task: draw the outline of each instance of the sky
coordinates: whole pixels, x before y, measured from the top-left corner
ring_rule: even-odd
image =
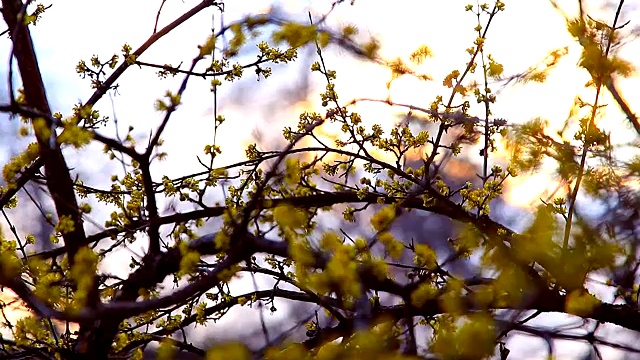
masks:
[[[475,40],[473,15],[463,12],[467,1],[405,0],[356,0],[354,7],[343,3],[329,19],[329,26],[356,24],[363,40],[370,35],[378,38],[382,44],[381,55],[386,58],[406,57],[423,43],[431,48],[434,56],[418,68],[435,79],[430,82],[421,82],[411,77],[403,77],[394,82],[390,90],[392,101],[427,106],[437,94],[446,94],[441,80],[453,69],[463,69],[467,59],[465,50]],[[88,99],[92,92],[87,83],[74,72],[79,59],[87,61],[95,54],[106,60],[120,49],[125,42],[136,48],[152,33],[159,1],[95,0],[56,0],[32,32],[49,97],[53,110],[68,114],[75,103]],[[556,127],[560,126],[577,94],[588,100],[593,98],[593,91],[583,88],[588,74],[576,67],[580,51],[566,31],[563,18],[546,0],[530,1],[505,1],[507,10],[495,18],[485,47],[504,66],[505,74],[517,73],[544,59],[551,50],[568,46],[569,52],[545,83],[509,87],[500,92],[493,114],[512,123],[520,123],[537,116],[547,118]],[[221,113],[227,118],[216,141],[224,149],[219,164],[238,160],[256,133],[260,132],[277,146],[281,127],[295,125],[300,111],[321,110],[318,95],[324,88],[323,79],[315,74],[309,86],[310,97],[299,99],[289,107],[278,104],[277,94],[295,89],[300,83],[300,64],[293,71],[274,67],[274,77],[256,83],[250,72],[239,84],[223,85],[219,101]],[[213,98],[207,80],[191,79],[181,107],[166,129],[165,146],[170,158],[154,167],[154,175],[175,176],[201,170],[194,154],[203,155],[203,147],[213,141]],[[132,124],[142,144],[150,130],[156,127],[163,115],[154,110],[154,102],[168,90],[176,91],[182,78],[158,81],[154,70],[131,68],[121,77],[119,95],[105,98],[97,105],[102,114],[117,118],[120,132]],[[325,57],[328,68],[338,71],[337,90],[343,101],[355,98],[387,98],[388,69],[354,60],[346,52],[328,48]],[[212,23],[219,28],[221,16],[212,8],[202,12],[164,38],[146,52],[139,60],[160,64],[189,62],[211,31]],[[548,171],[514,179],[506,196],[511,205],[527,208],[536,203],[545,190],[555,187]],[[272,7],[272,0],[226,1],[223,21],[228,24],[246,14],[267,13]],[[367,104],[356,106],[367,124],[380,123],[387,131],[393,126],[398,110],[379,105]],[[87,161],[87,153],[68,152],[70,163],[95,176],[93,185],[104,185],[114,167],[105,167],[98,161]],[[316,14],[326,13],[331,1],[290,1],[277,2],[291,16],[305,22],[309,8]],[[632,131],[624,131],[625,120],[608,96],[607,117],[603,127],[614,130],[617,142],[629,141],[634,135]],[[167,0],[159,21],[161,28],[196,4],[194,0]],[[630,104],[640,104],[640,81],[635,77],[619,81],[621,90]],[[626,17],[634,22],[640,10],[640,1],[625,1]],[[631,42],[621,54],[632,61],[639,50],[638,42]],[[611,12],[593,6],[588,13],[610,22]],[[575,1],[557,1],[567,14],[576,15]],[[8,39],[2,38],[0,48],[0,59],[9,59]],[[111,127],[104,130],[105,134],[114,135]],[[6,71],[6,64],[0,64],[1,73]],[[88,152],[99,153],[99,146]],[[131,249],[141,254],[141,247]],[[504,162],[507,155],[498,154]]]

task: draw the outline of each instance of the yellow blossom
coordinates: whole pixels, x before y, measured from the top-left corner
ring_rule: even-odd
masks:
[[[244,344],[236,343],[228,343],[226,344],[217,346],[207,351],[206,356],[206,360],[247,360],[251,359],[251,355],[249,351]]]

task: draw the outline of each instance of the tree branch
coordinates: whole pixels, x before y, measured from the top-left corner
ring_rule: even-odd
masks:
[[[607,88],[620,108],[624,113],[627,117],[629,121],[633,126],[636,132],[640,135],[640,121],[633,111],[630,108],[628,104],[622,97],[618,91],[612,79],[606,85]]]
[[[34,125],[34,129],[38,142],[47,180],[47,186],[54,202],[57,213],[59,219],[68,218],[73,221],[74,229],[62,234],[68,254],[70,263],[73,264],[75,254],[80,246],[86,239],[82,223],[82,216],[79,210],[68,166],[60,148],[56,141],[51,141],[51,136],[55,136],[55,132],[45,137],[46,133]],[[27,103],[36,110],[46,115],[44,119],[48,128],[53,132],[55,124],[50,121],[51,113],[39,67],[28,27],[23,23],[22,2],[18,0],[2,0],[3,8],[2,13],[9,27],[13,42],[13,53],[17,61],[21,76]]]

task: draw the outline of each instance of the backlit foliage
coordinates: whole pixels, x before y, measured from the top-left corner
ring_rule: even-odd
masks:
[[[2,2],[11,42],[23,85],[0,109],[21,119],[18,135],[31,143],[4,164],[0,204],[7,227],[0,234],[0,285],[14,293],[30,314],[18,320],[0,319],[0,328],[11,336],[1,338],[0,356],[66,359],[142,358],[149,345],[156,342],[158,359],[172,359],[182,350],[207,359],[418,359],[422,358],[461,359],[507,358],[510,351],[506,343],[512,333],[527,333],[552,342],[553,337],[586,341],[593,347],[613,344],[594,331],[584,336],[549,330],[528,323],[540,314],[554,312],[584,319],[586,325],[610,323],[640,332],[637,284],[640,158],[623,159],[604,126],[605,91],[613,92],[616,78],[633,75],[634,65],[619,55],[625,27],[615,21],[610,25],[585,15],[567,19],[567,31],[583,49],[577,66],[589,73],[592,100],[577,97],[563,130],[554,134],[547,119],[536,118],[520,124],[493,115],[501,81],[543,82],[567,53],[567,48],[553,50],[545,61],[511,77],[500,59],[490,53],[494,19],[508,15],[509,3],[498,1],[466,5],[454,16],[469,22],[472,35],[464,62],[453,64],[440,79],[415,69],[437,55],[426,43],[392,60],[380,57],[381,40],[363,35],[355,25],[327,26],[330,13],[300,21],[288,20],[271,14],[249,15],[202,36],[188,66],[147,62],[145,50],[173,30],[175,24],[157,30],[139,49],[127,43],[110,53],[79,61],[75,70],[95,93],[67,114],[51,113],[27,28],[49,20],[46,6],[26,6],[7,0]],[[275,69],[296,62],[305,46],[316,50],[308,73],[325,87],[315,100],[320,110],[303,112],[282,129],[282,146],[249,144],[242,162],[224,164],[220,159],[225,149],[217,140],[229,122],[216,106],[212,119],[216,136],[196,156],[203,171],[178,177],[152,176],[152,167],[173,154],[163,146],[167,126],[188,97],[187,81],[205,80],[216,100],[220,91],[256,74],[257,80],[270,82]],[[116,93],[121,74],[143,68],[153,68],[159,79],[183,77],[179,90],[168,90],[152,105],[162,120],[140,142],[131,126],[126,133],[111,138],[107,127],[116,122],[93,108],[108,92]],[[440,93],[421,104],[397,104],[388,99],[344,99],[339,96],[340,75],[324,55],[338,46],[358,59],[383,65],[392,73],[386,86],[406,75],[439,87]],[[308,316],[277,337],[263,329],[266,340],[239,339],[201,348],[191,342],[189,329],[217,328],[233,307],[273,313],[292,301],[307,303]],[[540,201],[531,211],[529,224],[518,232],[505,225],[501,200],[513,177],[526,176],[550,164],[565,191]],[[451,222],[454,230],[447,240],[428,233],[410,238],[399,225],[406,219],[419,228],[427,213]],[[409,111],[402,119],[369,119],[354,106],[368,100]],[[66,158],[72,152],[112,165],[113,173],[82,176]],[[49,232],[21,234],[16,226],[31,202],[36,203]],[[145,254],[118,261],[130,270],[124,280],[111,274],[115,251],[135,244]],[[448,162],[480,164],[464,181],[456,181],[447,168]],[[203,10],[224,12],[222,2],[204,0],[179,19],[182,23]],[[30,185],[46,188],[51,200],[47,211],[27,192]],[[591,286],[595,277],[603,279],[617,302],[596,295]],[[608,205],[611,216],[590,217],[586,211],[595,204]],[[254,279],[255,291],[240,293],[234,285],[248,277]],[[161,210],[160,199],[192,210]],[[328,142],[322,134],[331,125],[340,130]],[[211,218],[218,220],[214,233],[204,229]],[[508,163],[499,161],[498,150],[512,155]],[[88,222],[97,223],[102,230],[88,234]],[[613,98],[633,123],[626,103]],[[104,150],[100,158],[89,151],[93,144]],[[625,150],[638,152],[637,142]],[[350,6],[339,0],[331,7]],[[253,62],[242,54],[253,51]],[[460,271],[460,263],[474,275]]]

